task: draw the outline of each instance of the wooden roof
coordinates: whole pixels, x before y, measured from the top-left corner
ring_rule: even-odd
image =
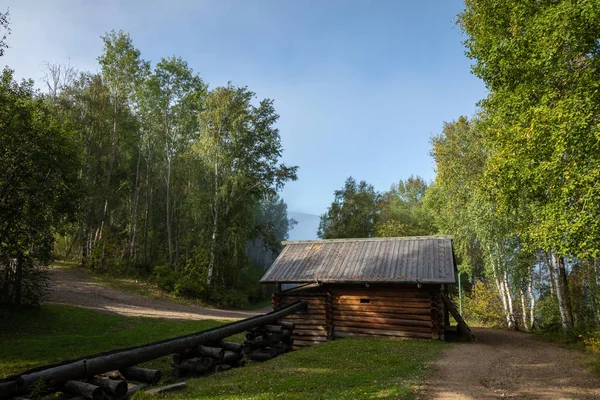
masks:
[[[425,237],[374,238],[364,239],[339,239],[283,242],[285,246],[283,250],[262,278],[260,283],[439,283],[455,283],[455,263],[451,239],[447,237],[430,236]]]

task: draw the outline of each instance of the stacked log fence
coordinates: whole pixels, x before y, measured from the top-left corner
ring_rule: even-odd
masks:
[[[137,391],[149,385],[155,385],[162,379],[162,371],[139,367],[139,364],[172,354],[172,365],[175,377],[199,376],[245,366],[244,356],[254,361],[264,361],[291,350],[294,342],[294,324],[281,319],[308,307],[304,301],[298,301],[270,313],[227,324],[222,326],[188,335],[125,349],[115,350],[47,366],[40,367],[0,380],[0,399],[26,399],[33,391],[36,397],[57,392],[62,392],[72,395],[72,399],[113,400],[128,399]],[[227,337],[247,331],[246,338],[243,344],[226,341]]]

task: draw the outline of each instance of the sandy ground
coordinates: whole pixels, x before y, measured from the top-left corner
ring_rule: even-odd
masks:
[[[237,320],[272,311],[268,308],[252,311],[243,311],[227,310],[179,304],[164,300],[150,298],[111,288],[88,280],[67,269],[51,268],[50,272],[52,285],[48,302],[73,305],[100,311],[127,316],[138,316],[182,320],[201,320],[206,319],[229,320]]]
[[[542,341],[529,334],[508,331],[488,329],[472,329],[479,342],[471,344],[458,344],[445,352],[434,364],[434,375],[427,383],[421,397],[425,399],[496,399],[500,398],[519,399],[600,399],[600,379],[577,363],[577,359],[583,355],[579,352],[560,348],[555,344]]]

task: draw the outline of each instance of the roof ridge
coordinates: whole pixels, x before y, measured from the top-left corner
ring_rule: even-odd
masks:
[[[283,241],[281,242],[283,246],[290,244],[312,244],[335,243],[348,242],[371,241],[383,241],[406,240],[440,240],[444,239],[448,240],[452,240],[454,236],[446,235],[433,235],[431,236],[417,236],[395,237],[384,237],[362,238],[354,238],[332,239],[321,239],[305,240]]]

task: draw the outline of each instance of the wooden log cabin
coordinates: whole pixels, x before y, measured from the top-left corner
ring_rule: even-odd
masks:
[[[302,299],[308,302],[308,310],[288,316],[286,320],[296,323],[294,334],[294,347],[299,348],[350,336],[368,336],[443,340],[447,313],[442,297],[447,285],[455,283],[456,268],[451,239],[444,237],[405,237],[399,238],[347,239],[284,242],[284,249],[262,278],[261,284],[277,284],[278,290],[273,296],[274,310]],[[289,290],[280,290],[282,284],[297,284]]]

